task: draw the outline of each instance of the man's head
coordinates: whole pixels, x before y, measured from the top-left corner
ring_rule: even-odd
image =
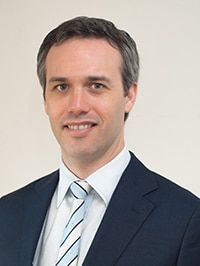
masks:
[[[72,38],[76,37],[85,38],[104,39],[109,42],[112,46],[119,50],[122,58],[121,72],[123,84],[124,91],[124,95],[126,96],[131,85],[138,82],[139,70],[139,58],[135,42],[129,35],[128,33],[122,30],[116,28],[112,22],[98,18],[78,17],[63,23],[49,33],[44,40],[39,50],[37,60],[37,71],[40,83],[43,89],[45,98],[46,78],[46,69],[45,64],[47,55],[49,51],[52,46],[61,44],[66,41]]]
[[[70,169],[77,173],[77,163],[81,164],[83,168],[89,167],[89,173],[108,162],[118,154],[124,146],[124,120],[133,107],[136,98],[138,74],[138,57],[134,41],[130,38],[128,34],[115,28],[113,24],[104,20],[81,17],[66,22],[48,34],[41,47],[38,56],[38,73],[41,84],[44,90],[44,98],[45,110],[50,120],[51,127],[56,138],[61,147],[63,160]]]

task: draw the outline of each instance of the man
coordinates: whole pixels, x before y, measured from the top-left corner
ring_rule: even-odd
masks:
[[[61,148],[62,159],[61,166],[59,170],[32,183],[21,189],[2,198],[0,202],[0,266],[59,265],[110,266],[114,265],[123,266],[200,266],[200,203],[199,199],[187,191],[168,180],[149,170],[126,148],[124,141],[124,124],[134,104],[136,98],[139,67],[139,60],[135,43],[127,33],[116,28],[111,22],[102,19],[79,17],[63,23],[47,35],[40,48],[38,55],[38,76],[44,92],[44,105],[54,134]],[[61,261],[70,257],[65,249],[60,257],[60,251],[68,240],[67,236],[62,243],[63,236],[71,221],[70,212],[73,204],[72,193],[69,191],[73,182],[80,184],[84,184],[90,187],[90,191],[80,208],[84,207],[85,217],[80,219],[81,231],[76,240],[78,253],[73,257],[72,264]],[[78,182],[82,180],[87,182]]]

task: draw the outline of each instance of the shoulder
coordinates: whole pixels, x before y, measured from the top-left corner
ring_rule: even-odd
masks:
[[[187,205],[189,209],[192,205],[196,206],[200,206],[200,199],[190,191],[185,188],[184,188],[167,178],[147,168],[135,155],[131,153],[131,159],[130,163],[128,167],[130,167],[129,172],[134,173],[132,176],[134,180],[135,183],[140,187],[149,187],[151,183],[151,186],[154,187],[153,192],[154,193],[149,193],[149,196],[154,198],[157,201],[163,201],[169,204],[182,206]]]
[[[15,205],[24,200],[27,196],[31,196],[31,194],[38,190],[42,189],[46,187],[52,187],[56,185],[58,181],[59,171],[57,170],[49,174],[39,178],[21,188],[17,189],[17,190],[12,192],[8,194],[3,196],[0,200],[0,207],[5,204],[6,205],[13,204]]]

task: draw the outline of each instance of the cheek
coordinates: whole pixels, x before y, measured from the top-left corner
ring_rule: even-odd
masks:
[[[44,103],[45,111],[48,116],[51,116],[53,112],[54,109],[55,111],[55,107],[54,104],[51,100],[47,98]]]
[[[104,120],[109,122],[110,126],[111,126],[115,124],[121,125],[119,124],[124,123],[125,104],[125,101],[120,99],[121,100],[115,100],[111,98],[108,102],[104,102],[104,103],[101,107],[102,115]],[[97,108],[100,108],[99,104]]]
[[[52,101],[46,101],[45,104],[45,111],[47,115],[48,115],[50,119],[57,118],[60,116],[63,111],[63,107],[62,103],[58,103],[58,102],[56,103]]]

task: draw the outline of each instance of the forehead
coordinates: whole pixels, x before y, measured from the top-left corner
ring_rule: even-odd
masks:
[[[66,61],[72,63],[77,61],[81,61],[81,60],[90,62],[91,60],[95,61],[100,64],[104,62],[109,65],[111,62],[117,66],[121,66],[121,62],[122,60],[121,55],[118,49],[111,45],[107,40],[99,38],[100,39],[92,38],[83,38],[75,37],[65,41],[62,43],[57,45],[53,45],[50,49],[47,55],[46,62],[46,66],[49,64],[54,63],[59,61],[60,63]]]

